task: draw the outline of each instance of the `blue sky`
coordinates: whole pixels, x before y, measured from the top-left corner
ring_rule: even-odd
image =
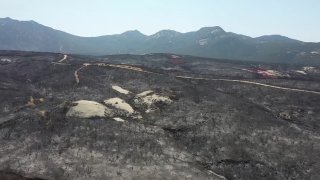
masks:
[[[121,33],[127,30],[138,30],[145,34],[152,34],[163,29],[171,29],[183,32],[194,31],[205,26],[220,26],[228,31],[255,37],[270,34],[280,34],[293,38],[306,41],[320,42],[320,0],[111,0],[13,0],[0,0],[0,17],[9,17],[20,20],[34,20],[42,24],[77,35],[86,36],[95,36]]]

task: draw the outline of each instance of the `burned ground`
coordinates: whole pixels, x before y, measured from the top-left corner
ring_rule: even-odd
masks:
[[[3,177],[8,176],[48,179],[245,179],[320,179],[320,145],[319,125],[320,115],[320,70],[315,67],[305,74],[298,73],[305,67],[287,65],[243,63],[229,61],[204,59],[186,56],[174,56],[163,54],[153,54],[141,56],[121,55],[102,57],[92,57],[69,55],[65,61],[58,63],[63,58],[63,54],[15,52],[0,52],[0,58],[6,59],[6,63],[0,64],[0,169]],[[66,114],[75,101],[82,100],[94,101],[103,104],[104,100],[119,97],[132,106],[138,118],[121,114],[117,116],[125,122],[117,122],[111,116],[87,118],[68,117]],[[147,90],[171,99],[172,103],[155,102],[150,112],[145,112],[145,107],[135,104],[136,95]],[[243,80],[296,89],[308,90],[308,92],[285,90],[238,82],[218,81],[210,81],[209,79]],[[264,77],[254,72],[255,68],[271,70],[290,76]],[[113,84],[131,92],[123,94],[112,89]],[[120,64],[133,65],[136,69],[141,68],[144,72],[123,68]],[[79,82],[75,80],[75,72],[78,68]],[[92,65],[98,63],[109,63],[102,65]],[[195,78],[180,78],[176,76],[191,77]],[[83,67],[85,62],[91,65]],[[120,66],[106,66],[117,64]],[[176,61],[171,60],[178,57]]]

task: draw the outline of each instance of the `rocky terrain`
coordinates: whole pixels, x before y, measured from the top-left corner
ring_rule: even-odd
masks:
[[[287,65],[232,61],[166,54],[91,56],[11,51],[0,51],[0,179],[148,179],[212,179],[217,180],[296,179],[315,180],[320,179],[320,121],[320,68],[316,66]]]

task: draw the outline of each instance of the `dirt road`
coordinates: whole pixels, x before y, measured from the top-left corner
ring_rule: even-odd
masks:
[[[255,85],[270,88],[288,91],[300,92],[307,93],[315,94],[320,95],[320,92],[316,91],[307,90],[292,88],[278,86],[261,83],[256,82],[252,81],[243,80],[231,79],[217,79],[203,78],[184,76],[175,76],[176,78],[185,79],[203,80],[212,81],[234,82]],[[84,68],[89,66],[108,67],[124,69],[134,71],[145,73],[156,74],[163,75],[165,74],[156,73],[149,71],[144,70],[141,68],[136,67],[128,65],[120,65],[101,63],[92,64],[88,63],[85,63],[82,67],[75,71],[75,77],[77,84],[78,84],[80,80],[78,74],[79,71]],[[65,57],[61,60],[65,60],[67,57],[67,55],[65,55]],[[60,59],[59,63],[61,61]]]
[[[262,83],[255,82],[251,81],[243,80],[223,79],[215,79],[203,78],[199,78],[184,76],[176,76],[176,78],[189,79],[203,80],[212,81],[216,81],[233,82],[238,82],[240,83],[251,84],[266,87],[271,88],[283,90],[293,91],[300,92],[316,94],[320,95],[320,92],[307,90],[291,88],[284,87],[271,85]]]
[[[58,61],[60,63],[61,63],[67,59],[68,57],[68,55],[64,55],[63,58]]]

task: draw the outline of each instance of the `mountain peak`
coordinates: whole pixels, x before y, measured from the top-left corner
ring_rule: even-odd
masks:
[[[225,32],[222,28],[218,26],[213,26],[215,27],[205,27],[201,28],[198,32],[200,32],[208,34],[208,33],[212,34],[221,33],[225,33]]]
[[[6,17],[4,18],[0,18],[0,22],[5,22],[14,21],[18,21],[13,19],[9,18],[11,17]]]
[[[4,17],[6,18],[0,18],[0,19],[9,20],[14,20],[9,17]]]
[[[136,36],[134,37],[141,36],[146,36],[144,34],[137,30],[131,30],[127,31],[121,34],[123,36]]]
[[[155,38],[164,37],[173,37],[177,35],[182,34],[178,32],[173,30],[167,29],[166,30],[162,30],[150,36]]]
[[[24,24],[29,24],[27,23],[32,24],[36,24],[40,25],[40,24],[32,20],[26,21],[19,20],[13,19],[9,17],[4,17],[6,18],[0,18],[0,23],[3,24],[8,24],[6,23],[12,24],[16,24],[20,23],[19,24],[23,23]]]
[[[301,41],[289,38],[285,36],[279,35],[263,35],[265,36],[261,36],[256,38],[255,39],[261,42],[301,42]]]

